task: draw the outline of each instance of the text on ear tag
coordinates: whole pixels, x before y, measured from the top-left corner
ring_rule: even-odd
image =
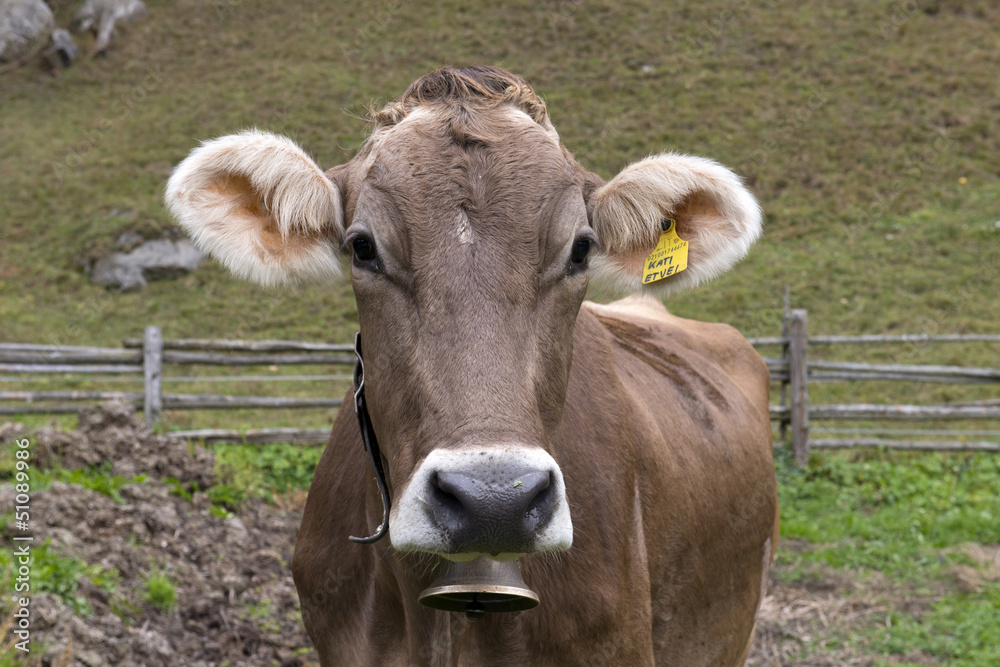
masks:
[[[672,218],[665,218],[661,223],[662,232],[656,247],[644,260],[642,283],[647,284],[660,280],[680,272],[687,268],[688,242],[678,238],[676,231],[676,220]]]

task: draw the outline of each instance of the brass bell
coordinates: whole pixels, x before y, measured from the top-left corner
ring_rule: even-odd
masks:
[[[484,556],[465,562],[441,561],[431,585],[419,594],[419,602],[426,606],[444,611],[463,612],[470,621],[478,621],[485,613],[512,612],[532,609],[539,604],[539,596],[527,586],[522,577],[519,563],[515,560],[500,562]]]

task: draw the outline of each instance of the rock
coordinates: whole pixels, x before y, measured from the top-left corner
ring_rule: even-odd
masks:
[[[0,62],[11,62],[30,55],[33,49],[43,40],[47,40],[55,25],[53,14],[49,7],[41,0],[0,0]]]
[[[74,28],[79,31],[91,31],[97,39],[96,49],[98,54],[103,54],[109,45],[115,28],[115,23],[126,23],[148,17],[149,13],[142,0],[86,0],[74,17]]]
[[[103,644],[107,641],[107,635],[99,628],[85,622],[82,618],[75,617],[71,619],[71,627],[73,632],[83,643],[93,646],[99,646]],[[101,664],[100,660],[97,664]]]
[[[249,534],[243,522],[238,517],[232,517],[226,521],[226,535],[225,539],[227,544],[242,547],[247,546],[249,539]]]
[[[132,231],[128,231],[120,234],[116,241],[116,246],[120,251],[127,252],[132,251],[144,243],[145,239],[139,233]],[[114,209],[111,213],[112,217],[117,213],[121,214],[118,209]]]
[[[87,667],[102,667],[105,663],[99,654],[94,651],[81,651],[75,655],[76,660]]]
[[[150,281],[173,279],[180,277],[198,268],[205,255],[194,244],[185,239],[175,241],[167,239],[159,239],[144,243],[128,253],[116,252],[100,259],[95,263],[91,273],[91,278],[94,283],[107,287],[117,288],[123,292],[142,290]]]
[[[137,637],[139,645],[145,650],[143,652],[150,657],[169,658],[174,655],[174,650],[165,636],[157,631],[140,629]]]
[[[220,582],[224,593],[232,597],[241,595],[248,588],[248,583],[246,578],[234,573],[226,573],[222,578]]]
[[[142,502],[138,504],[137,510],[141,515],[145,516],[145,524],[151,533],[173,533],[179,529],[181,523],[179,515],[173,505],[167,505],[159,506],[155,504]]]
[[[56,69],[69,67],[78,55],[78,51],[74,42],[70,34],[67,30],[59,28],[53,31],[51,37],[51,45],[42,53],[51,68]]]

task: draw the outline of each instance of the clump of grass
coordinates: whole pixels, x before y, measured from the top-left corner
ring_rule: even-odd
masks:
[[[163,571],[153,570],[143,583],[143,599],[159,610],[169,612],[175,607],[177,600],[176,583]]]
[[[121,576],[116,570],[98,565],[89,565],[80,558],[60,556],[50,545],[50,540],[46,540],[42,545],[31,549],[31,583],[33,592],[56,594],[76,615],[85,616],[92,612],[91,606],[85,597],[77,595],[81,577],[86,577],[95,585],[110,592],[117,586]],[[4,590],[14,591],[17,568],[10,549],[0,550],[0,577]],[[8,598],[3,598],[4,605]]]
[[[60,469],[55,472],[55,479],[71,484],[76,484],[110,497],[117,503],[122,504],[125,500],[120,493],[121,488],[130,484],[144,482],[148,475],[141,475],[130,477],[112,474],[112,465],[109,460],[98,466],[70,470],[66,469]]]
[[[311,483],[314,471],[322,452],[321,447],[306,447],[288,444],[271,444],[263,446],[251,445],[218,445],[214,448],[218,483],[208,492],[214,501],[236,512],[244,497],[271,498],[275,493],[283,494],[295,489],[307,489]]]

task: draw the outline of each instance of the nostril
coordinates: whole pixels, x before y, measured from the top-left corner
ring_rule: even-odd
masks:
[[[538,473],[534,475],[535,479],[529,492],[530,494],[524,514],[524,529],[529,532],[534,532],[544,525],[551,516],[554,502],[552,490],[554,486],[553,473]]]
[[[467,513],[464,503],[459,498],[460,490],[455,486],[454,481],[447,479],[445,475],[438,473],[431,478],[431,493],[435,516],[439,519],[439,523],[456,529],[465,517]]]
[[[446,480],[442,480],[440,474],[434,476],[431,482],[431,494],[435,503],[442,508],[458,513],[464,513],[464,507],[461,501],[455,493],[456,488]]]

